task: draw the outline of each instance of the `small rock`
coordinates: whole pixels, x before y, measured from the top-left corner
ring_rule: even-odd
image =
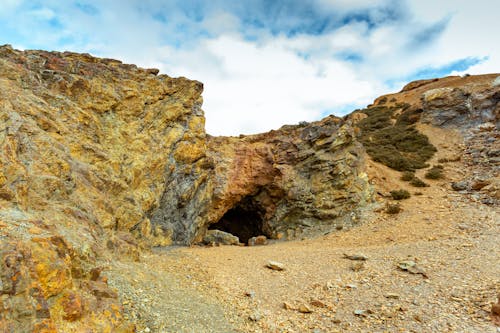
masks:
[[[491,181],[482,179],[475,179],[471,184],[471,189],[477,191],[478,191],[487,186],[491,183]]]
[[[294,310],[294,308],[291,304],[287,302],[283,302],[283,308],[287,310]]]
[[[392,293],[389,293],[385,294],[385,297],[391,299],[399,299],[400,296],[398,294]]]
[[[261,320],[262,316],[260,313],[261,312],[255,311],[257,312],[252,313],[249,317],[250,320],[256,322],[260,320]]]
[[[348,284],[347,283],[346,288],[351,289],[357,289],[357,286],[354,284]]]
[[[458,182],[452,182],[451,185],[452,189],[456,191],[460,191],[467,190],[469,185],[467,181],[460,181]]]
[[[284,269],[284,265],[282,263],[274,261],[269,261],[266,266],[266,267],[271,269],[274,270],[279,271],[283,271]]]
[[[496,127],[497,126],[493,123],[491,122],[487,122],[478,126],[479,131],[484,132],[488,132],[493,131]]]
[[[408,260],[407,261],[403,261],[399,262],[398,267],[400,269],[404,271],[407,271],[412,274],[419,274],[423,276],[424,278],[428,278],[428,277],[424,270],[419,267],[414,261]]]
[[[366,310],[364,310],[358,309],[353,311],[354,315],[359,316],[366,317],[367,315],[367,314]]]
[[[343,258],[351,260],[361,261],[365,261],[368,260],[368,257],[362,254],[351,254],[351,255],[343,253]]]
[[[329,307],[323,302],[319,300],[315,299],[310,301],[310,304],[316,307],[325,308]]]
[[[268,244],[267,239],[267,237],[263,235],[261,235],[259,236],[250,238],[248,241],[248,246],[255,246],[262,245],[266,245]]]
[[[335,288],[335,285],[330,281],[328,281],[325,286],[326,291],[327,290],[331,290]]]
[[[246,293],[245,291],[245,295],[248,297],[253,298],[255,297],[255,291],[248,291]]]
[[[298,309],[299,312],[302,313],[312,313],[313,311],[311,307],[310,307],[306,304],[301,304]]]
[[[241,242],[239,242],[239,238],[229,233],[223,231],[217,230],[208,230],[203,238],[203,243],[206,244],[214,244],[233,245],[237,245]]]
[[[148,327],[147,326],[144,330],[144,332],[148,333],[151,332],[150,328]]]

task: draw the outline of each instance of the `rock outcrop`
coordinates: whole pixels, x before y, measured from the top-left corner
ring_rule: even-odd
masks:
[[[174,232],[174,241],[183,243],[200,241],[208,227],[219,228],[239,236],[241,242],[246,243],[249,238],[263,234],[271,238],[292,238],[309,228],[324,225],[330,228],[340,225],[356,222],[355,212],[361,207],[370,202],[372,195],[367,176],[363,169],[363,147],[357,142],[350,122],[331,116],[319,122],[294,126],[285,126],[279,130],[263,134],[239,137],[208,137],[207,142],[207,157],[213,167],[203,188],[205,192],[196,198],[169,194],[163,197],[159,207],[152,215],[152,222]],[[349,220],[336,220],[348,214]]]
[[[202,84],[196,81],[159,75],[157,69],[143,69],[111,59],[101,59],[85,54],[14,50],[9,46],[1,46],[0,55],[0,332],[134,332],[134,325],[124,318],[117,293],[108,286],[105,271],[105,260],[140,260],[139,251],[144,248],[201,242],[211,228],[234,234],[243,244],[259,236],[274,239],[293,239],[309,233],[331,231],[356,224],[373,201],[373,190],[365,170],[367,156],[361,140],[360,124],[368,115],[358,112],[343,118],[330,116],[320,121],[289,126],[268,133],[236,137],[212,137],[205,133],[202,106]],[[431,80],[412,85],[375,103],[409,103],[412,110],[422,109],[417,120],[439,125],[459,126],[468,119],[482,124],[487,121],[495,125],[490,133],[497,133],[499,116],[499,86],[492,84],[495,77]]]
[[[181,78],[175,79],[114,60],[96,58],[83,54],[30,51],[21,52],[4,45],[0,52],[0,331],[49,332],[53,331],[68,332],[88,329],[100,332],[132,331],[133,327],[124,321],[116,294],[106,286],[106,281],[92,274],[99,264],[99,259],[111,253],[124,254],[133,259],[137,254],[137,242],[153,245],[170,245],[172,232],[152,225],[147,216],[175,180],[204,167],[205,149],[204,117],[201,108],[202,83]]]

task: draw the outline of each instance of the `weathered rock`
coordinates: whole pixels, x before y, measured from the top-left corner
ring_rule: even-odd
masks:
[[[475,179],[471,182],[470,186],[472,190],[477,191],[478,191],[490,184],[493,181],[486,179]]]
[[[285,269],[283,264],[279,262],[273,261],[269,261],[266,266],[266,267],[271,269],[274,270],[279,271],[283,271]]]
[[[469,183],[466,181],[461,181],[457,182],[452,182],[451,185],[452,189],[456,191],[460,191],[467,190],[469,187]]]
[[[239,238],[229,233],[218,230],[208,230],[205,235],[202,241],[206,244],[210,244],[212,243],[226,245],[235,245],[239,244]]]
[[[362,254],[345,254],[344,252],[343,257],[346,259],[357,261],[364,261],[368,260],[368,257]]]
[[[298,311],[301,313],[312,313],[313,311],[313,310],[309,305],[305,304],[300,304],[298,308]]]
[[[419,274],[423,276],[424,278],[428,278],[428,276],[424,270],[413,261],[411,260],[406,260],[398,263],[398,268],[404,271],[406,271],[412,274]]]
[[[401,92],[406,92],[414,89],[419,88],[423,86],[431,83],[436,82],[440,79],[436,78],[433,78],[435,79],[430,79],[418,80],[411,82],[407,84],[402,88]]]
[[[250,238],[248,241],[248,246],[252,246],[267,245],[268,241],[266,236],[261,235],[259,236]]]
[[[0,132],[0,221],[8,226],[0,241],[0,278],[3,291],[9,300],[0,310],[3,325],[13,331],[31,332],[43,328],[57,327],[59,331],[100,331],[133,331],[133,326],[125,324],[118,299],[104,296],[112,296],[102,280],[98,288],[85,289],[91,279],[99,279],[96,271],[90,272],[99,256],[109,250],[126,258],[137,252],[137,239],[129,234],[134,233],[142,243],[149,245],[170,244],[172,232],[150,224],[149,214],[158,204],[167,187],[165,178],[180,179],[188,173],[204,167],[204,154],[199,155],[193,162],[194,152],[205,146],[204,118],[200,108],[202,84],[185,79],[174,79],[119,62],[96,58],[83,54],[36,51],[18,51],[4,45],[0,50],[0,125],[4,130]],[[175,189],[181,195],[192,190],[194,182]],[[130,239],[112,236],[116,230],[126,233]],[[101,246],[110,243],[111,249]]]
[[[196,216],[201,216],[198,221],[198,234],[193,235],[196,239],[200,237],[207,226],[213,224],[216,228],[227,231],[240,237],[240,241],[245,242],[252,237],[264,234],[269,238],[277,238],[281,234],[289,235],[286,230],[298,230],[325,225],[334,228],[338,219],[362,205],[370,203],[373,195],[367,176],[363,168],[363,151],[361,145],[356,142],[352,127],[337,117],[328,117],[321,121],[302,126],[285,126],[278,130],[267,133],[236,138],[220,137],[209,137],[207,155],[215,162],[214,176],[208,179],[207,188],[215,189],[210,200]]]
[[[427,90],[422,95],[422,102],[423,112],[422,121],[438,126],[453,127],[461,129],[470,129],[476,126],[488,126],[484,123],[491,123],[494,127],[500,120],[500,86],[483,86],[465,85],[462,87],[445,87]]]
[[[316,307],[325,308],[329,307],[328,306],[327,304],[322,301],[317,299],[314,299],[310,301],[310,304]]]
[[[70,321],[74,321],[79,319],[82,317],[84,309],[83,308],[82,299],[80,295],[72,292],[70,292],[63,296],[62,305],[64,313],[63,319]]]

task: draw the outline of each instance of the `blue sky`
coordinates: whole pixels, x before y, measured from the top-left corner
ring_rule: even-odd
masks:
[[[115,58],[144,67],[157,67],[165,74],[201,80],[205,85],[204,102],[208,133],[218,135],[233,135],[266,131],[288,123],[316,120],[329,113],[340,115],[369,103],[379,95],[398,90],[410,80],[468,73],[500,72],[500,45],[494,41],[500,34],[500,21],[496,18],[500,10],[500,2],[487,0],[398,0],[255,0],[241,1],[219,0],[206,1],[196,0],[171,1],[157,0],[90,0],[44,1],[2,0],[0,7],[0,44],[12,44],[15,48],[86,52],[98,56]]]

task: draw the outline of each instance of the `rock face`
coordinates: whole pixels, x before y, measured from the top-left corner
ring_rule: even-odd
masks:
[[[59,331],[64,332],[81,331],[85,328],[101,332],[133,331],[121,316],[121,307],[116,294],[107,288],[105,281],[91,281],[90,272],[107,253],[136,254],[136,241],[128,232],[135,234],[138,241],[154,245],[167,245],[171,243],[171,231],[152,226],[148,217],[163,195],[168,195],[170,189],[179,185],[175,181],[204,167],[205,149],[204,117],[201,108],[202,83],[185,79],[174,79],[113,60],[96,58],[82,54],[35,51],[20,52],[4,45],[0,51],[0,331],[46,332]]]
[[[140,260],[140,248],[201,242],[206,235],[217,234],[216,229],[234,234],[242,244],[260,235],[273,239],[293,239],[308,231],[334,229],[357,223],[359,214],[373,201],[373,191],[365,171],[365,149],[358,139],[360,130],[357,125],[366,115],[358,113],[342,118],[330,116],[318,122],[289,126],[263,134],[235,137],[212,137],[205,134],[202,106],[202,84],[196,81],[159,75],[157,69],[142,69],[110,59],[100,59],[84,54],[16,50],[4,45],[0,49],[0,332],[133,332],[135,326],[124,319],[117,293],[107,285],[106,271],[102,264],[108,260]],[[498,85],[488,78],[488,84],[472,88],[460,88],[460,84],[437,80],[415,84],[394,98],[405,100],[409,95],[420,97],[411,106],[423,108],[422,120],[441,125],[458,124],[464,116],[498,125]],[[492,127],[487,133],[496,133]]]
[[[461,87],[448,87],[432,89],[425,92],[422,96],[422,104],[425,111],[423,122],[427,122],[437,126],[450,126],[470,128],[488,122],[496,123],[498,128],[500,125],[500,89],[493,84],[487,89],[482,89],[478,91],[472,87],[465,86]]]
[[[174,241],[183,243],[200,240],[208,227],[227,231],[239,237],[244,244],[252,237],[263,234],[271,238],[293,237],[298,230],[322,224],[334,225],[335,219],[353,211],[371,200],[371,189],[366,175],[363,171],[363,149],[356,141],[350,124],[338,118],[330,117],[318,122],[300,126],[286,126],[279,130],[263,134],[238,138],[224,137],[209,137],[207,155],[213,168],[204,185],[204,193],[195,198],[189,198],[186,205],[183,197],[169,195],[167,200],[162,199],[160,206],[153,214],[152,221],[173,232]]]

